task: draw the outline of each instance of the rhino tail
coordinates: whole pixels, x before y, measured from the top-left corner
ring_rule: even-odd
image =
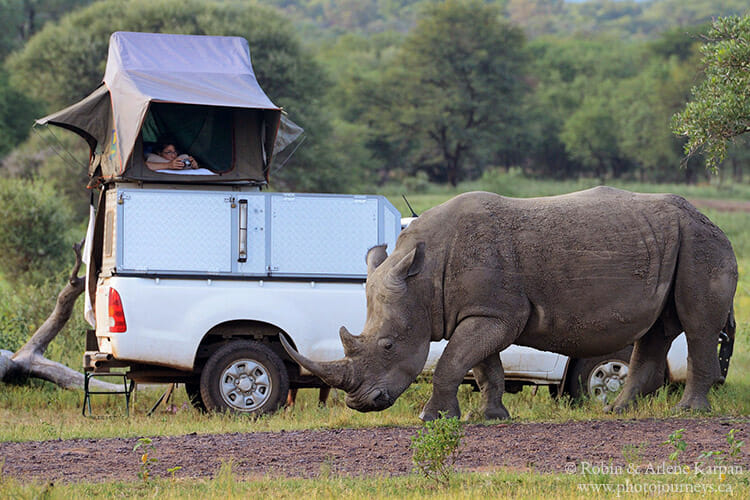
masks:
[[[720,335],[719,361],[721,372],[722,382],[725,380],[728,373],[730,359],[732,355],[736,331],[736,324],[733,304],[729,312],[726,323]]]
[[[730,310],[724,330],[730,338],[733,343],[736,331],[736,324],[733,304],[730,308]]]

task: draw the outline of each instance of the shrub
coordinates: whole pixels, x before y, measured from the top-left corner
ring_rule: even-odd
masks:
[[[42,284],[32,284],[18,283],[11,287],[8,283],[0,285],[0,349],[6,349],[14,352],[30,339],[54,309],[57,296],[66,283],[67,275],[62,273]],[[85,344],[85,332],[90,327],[83,317],[83,299],[79,297],[73,314],[65,326],[48,347],[44,356],[53,361],[60,362],[79,371],[81,367],[81,358]],[[74,261],[73,252],[70,250],[70,267]]]
[[[457,417],[446,418],[441,412],[441,417],[435,420],[426,423],[424,428],[419,431],[417,435],[412,437],[413,461],[417,470],[427,478],[435,481],[440,484],[445,485],[449,483],[454,464],[459,454],[459,446],[464,434],[463,425]]]
[[[0,271],[10,282],[18,282],[22,276],[25,282],[41,282],[65,268],[71,254],[71,241],[69,237],[72,220],[68,205],[52,188],[43,183],[19,179],[0,179]]]

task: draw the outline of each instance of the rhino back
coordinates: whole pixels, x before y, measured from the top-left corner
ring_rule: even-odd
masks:
[[[407,230],[397,246],[410,246],[409,240],[425,240],[427,260],[432,262],[433,279],[442,289],[444,335],[448,336],[463,318],[474,315],[509,317],[519,310],[519,298],[530,306],[523,331],[516,343],[577,356],[614,350],[635,340],[656,321],[668,298],[675,271],[681,236],[688,232],[720,242],[709,253],[720,253],[726,239],[721,231],[679,196],[640,194],[602,187],[561,196],[525,199],[516,199],[480,192],[464,194],[426,212]]]

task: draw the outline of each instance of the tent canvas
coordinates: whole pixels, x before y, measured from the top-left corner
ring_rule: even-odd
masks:
[[[274,151],[289,137],[276,139],[282,117],[280,108],[274,105],[259,86],[252,67],[248,43],[244,38],[150,33],[116,32],[111,35],[104,81],[94,92],[76,104],[38,120],[38,124],[52,124],[71,130],[85,139],[91,148],[90,176],[97,179],[163,180],[192,182],[201,181],[246,181],[260,183],[268,181],[268,170]],[[177,140],[179,148],[188,152],[213,171],[213,175],[181,176],[150,171],[144,163],[150,141],[166,131]]]

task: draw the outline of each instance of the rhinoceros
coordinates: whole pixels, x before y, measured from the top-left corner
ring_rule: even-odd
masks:
[[[512,343],[581,358],[607,354],[633,343],[634,348],[625,387],[607,410],[623,411],[638,395],[654,392],[664,381],[666,353],[673,339],[685,330],[688,346],[688,373],[685,391],[677,407],[700,410],[709,408],[708,391],[721,377],[717,353],[719,333],[734,324],[733,301],[738,275],[736,260],[730,243],[722,231],[682,197],[670,194],[639,194],[602,186],[572,194],[517,200],[482,191],[463,194],[423,213],[401,233],[390,256],[381,245],[368,251],[366,288],[367,316],[363,333],[357,337],[342,327],[339,333],[344,349],[345,359],[320,363],[305,358],[286,343],[287,351],[296,361],[330,385],[345,390],[347,406],[363,412],[387,409],[423,370],[431,341],[449,340],[434,370],[432,394],[419,417],[424,420],[461,415],[456,391],[470,369],[480,389],[485,419],[507,418],[509,414],[502,402],[504,375],[499,353]]]

